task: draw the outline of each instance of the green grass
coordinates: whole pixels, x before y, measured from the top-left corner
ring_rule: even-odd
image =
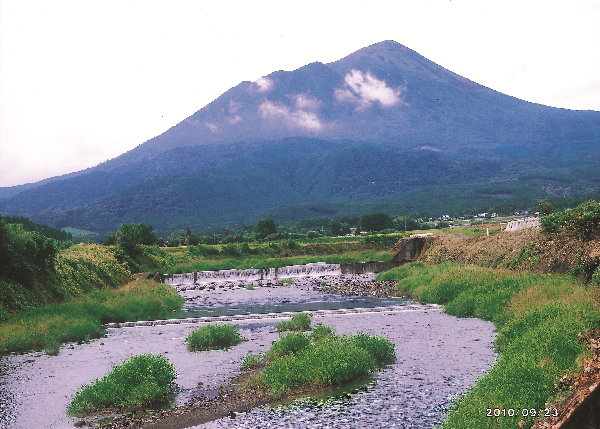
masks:
[[[477,382],[476,386],[455,404],[442,426],[443,429],[458,428],[489,427],[490,422],[486,414],[486,408],[542,409],[560,393],[555,386],[559,379],[566,373],[574,375],[582,368],[582,359],[587,353],[585,344],[577,344],[578,333],[596,327],[600,318],[600,308],[594,299],[595,289],[584,285],[570,276],[542,275],[454,264],[427,266],[420,264],[411,264],[379,275],[378,280],[399,280],[398,289],[409,291],[413,297],[423,302],[442,304],[447,313],[461,317],[476,317],[491,321],[496,325],[498,335],[494,346],[501,356],[491,370]],[[499,418],[494,423],[496,428],[515,428],[518,421],[513,418]],[[534,417],[521,418],[529,425],[533,423]]]
[[[104,335],[103,324],[111,322],[164,319],[172,315],[172,311],[181,308],[184,302],[174,289],[169,286],[148,281],[136,280],[117,289],[105,289],[92,292],[82,298],[65,303],[45,306],[21,313],[10,318],[0,326],[0,354],[11,352],[22,352],[30,350],[45,350],[52,354],[56,353],[61,343],[72,342],[84,342]]]
[[[311,332],[311,338],[316,341],[317,341],[326,337],[332,336],[335,335],[333,328],[330,327],[321,323],[317,323],[313,328]]]
[[[255,385],[260,384],[265,386],[271,398],[280,399],[296,388],[318,388],[339,384],[362,377],[375,370],[378,365],[394,358],[395,345],[387,339],[361,333],[354,336],[337,336],[331,328],[317,325],[319,332],[313,336],[300,332],[292,332],[278,339],[265,354],[260,356],[248,355],[243,362],[244,369],[263,365],[264,369],[250,381]]]
[[[208,350],[212,349],[225,348],[237,344],[242,341],[236,326],[228,325],[213,325],[209,324],[191,332],[186,339],[186,342],[190,351]]]
[[[174,367],[165,357],[146,354],[134,356],[120,365],[113,367],[112,371],[104,377],[84,386],[77,392],[67,408],[67,414],[71,416],[83,416],[108,410],[115,411],[126,411],[140,408],[149,405],[154,402],[165,399],[172,391],[173,383],[177,375]]]
[[[53,259],[51,270],[42,275],[38,273],[33,283],[26,286],[14,281],[0,279],[0,321],[3,322],[20,313],[47,305],[54,304],[80,298],[89,293],[99,289],[110,288],[116,288],[132,280],[131,274],[126,265],[120,264],[114,254],[107,248],[93,244],[87,245],[75,245],[59,251]],[[12,268],[18,271],[24,268]]]
[[[294,265],[303,265],[316,262],[324,262],[328,264],[341,264],[374,261],[391,261],[391,256],[389,252],[367,251],[361,252],[340,254],[310,255],[286,257],[241,257],[235,258],[213,259],[201,258],[181,264],[176,264],[169,267],[168,271],[172,273],[180,273],[198,271],[223,270],[233,269],[264,268],[277,268]]]
[[[275,327],[280,333],[284,331],[304,331],[310,329],[311,322],[311,318],[309,315],[302,313],[294,315],[291,320],[287,321],[283,321],[276,324],[275,323]]]

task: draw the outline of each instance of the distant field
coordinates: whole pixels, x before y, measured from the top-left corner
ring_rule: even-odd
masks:
[[[64,227],[66,228],[62,228],[62,230],[73,235],[73,237],[82,237],[92,235],[97,235],[97,233],[80,229],[69,227]]]

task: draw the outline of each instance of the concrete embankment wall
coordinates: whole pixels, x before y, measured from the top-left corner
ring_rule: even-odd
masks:
[[[432,235],[423,236],[419,235],[420,236],[415,236],[401,239],[392,250],[393,257],[392,258],[392,262],[397,262],[401,263],[414,261],[418,259],[426,248],[429,240],[433,239]]]
[[[505,232],[512,232],[524,229],[538,227],[541,225],[537,217],[527,217],[529,218],[524,218],[520,220],[512,221],[508,222],[507,229],[506,227]]]

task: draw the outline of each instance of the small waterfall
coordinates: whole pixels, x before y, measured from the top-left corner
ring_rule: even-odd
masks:
[[[179,274],[163,274],[162,279],[163,283],[173,286],[189,285],[207,283],[232,282],[248,282],[262,280],[272,280],[330,275],[341,275],[341,268],[339,264],[328,264],[321,262],[303,265],[296,265],[277,268],[255,269],[253,268],[241,270],[234,269],[230,270],[207,271]]]

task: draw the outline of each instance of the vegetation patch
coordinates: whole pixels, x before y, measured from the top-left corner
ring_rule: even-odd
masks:
[[[170,251],[172,264],[167,263],[165,268],[168,272],[177,273],[200,271],[259,268],[277,268],[294,265],[303,265],[318,262],[324,262],[328,264],[340,264],[373,261],[391,261],[391,254],[387,251],[375,251],[349,252],[331,245],[319,245],[310,249],[310,254],[296,256],[280,257],[276,255],[266,256],[257,256],[241,255],[237,257],[223,257],[224,255],[217,257],[195,257],[187,256],[180,251]]]
[[[151,354],[144,354],[135,356],[117,366],[108,374],[104,377],[84,386],[77,392],[67,408],[68,416],[82,416],[107,411],[126,411],[140,408],[165,398],[172,393],[173,384],[177,375],[174,367],[164,356],[155,356]]]
[[[600,202],[593,200],[589,200],[579,205],[574,209],[544,216],[540,219],[540,223],[545,233],[553,233],[561,231],[574,234],[583,239],[588,240],[600,236]]]
[[[236,326],[228,325],[213,325],[209,324],[191,332],[186,339],[186,342],[190,351],[208,350],[212,349],[225,348],[237,344],[242,341]]]
[[[596,326],[600,317],[600,309],[594,298],[596,288],[587,286],[570,276],[544,275],[453,264],[430,266],[411,264],[385,273],[377,279],[398,279],[398,289],[407,291],[415,298],[425,302],[443,304],[447,313],[461,317],[476,317],[493,322],[498,330],[495,346],[501,357],[486,375],[478,381],[477,385],[455,404],[442,427],[455,428],[489,427],[490,421],[485,412],[487,408],[544,410],[560,392],[556,386],[563,374],[576,374],[582,367],[582,360],[588,353],[584,344],[577,344],[578,332],[585,332]],[[509,417],[496,419],[493,423],[499,428],[514,428],[519,421]],[[519,417],[525,421],[525,427],[533,423],[535,416]]]
[[[104,335],[103,324],[113,322],[165,319],[171,315],[173,310],[180,309],[184,301],[172,287],[150,281],[136,280],[117,289],[105,289],[92,292],[82,298],[65,303],[36,308],[11,317],[4,323],[0,325],[0,353],[21,352],[32,350],[45,350],[55,353],[63,342],[84,342]]]
[[[311,318],[309,315],[302,313],[294,315],[291,320],[287,321],[283,321],[276,324],[275,323],[275,327],[280,333],[284,331],[305,331],[310,329],[311,323]]]
[[[263,385],[272,399],[279,399],[298,389],[313,389],[343,383],[363,376],[375,370],[378,365],[394,358],[395,345],[387,339],[362,333],[352,336],[337,336],[331,328],[318,325],[318,333],[311,335],[300,332],[293,332],[283,336],[263,355],[249,355],[244,359],[243,367],[248,368],[262,367],[261,371],[247,381],[245,388],[251,390]]]

